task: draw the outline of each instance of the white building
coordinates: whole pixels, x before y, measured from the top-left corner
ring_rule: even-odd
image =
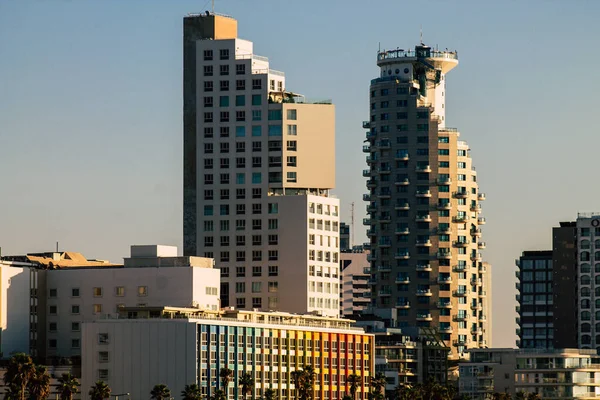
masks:
[[[317,311],[325,315],[339,315],[339,201],[328,194],[335,184],[335,128],[334,107],[330,101],[307,101],[303,96],[288,90],[284,73],[271,69],[268,59],[254,54],[252,42],[237,37],[237,21],[230,17],[208,13],[184,17],[184,254],[214,258],[221,270],[221,305],[244,309],[280,310],[301,313]]]
[[[19,352],[30,353],[30,317],[32,322],[37,322],[37,315],[30,313],[30,289],[32,282],[32,273],[30,269],[31,265],[26,263],[5,261],[0,261],[0,352],[4,358],[10,357],[10,355]],[[31,304],[32,308],[38,304]]]

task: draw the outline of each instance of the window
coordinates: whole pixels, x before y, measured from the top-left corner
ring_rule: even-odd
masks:
[[[55,339],[49,339],[48,344],[49,348],[52,348],[53,349],[57,347],[57,340]]]
[[[205,61],[209,61],[213,60],[213,51],[211,50],[204,50],[204,59]]]
[[[240,122],[245,121],[245,111],[236,111],[236,121]]]
[[[213,90],[213,82],[211,81],[204,81],[204,91],[207,92],[212,92]]]
[[[229,81],[223,80],[221,81],[220,82],[220,90],[223,91],[228,91],[229,89]]]
[[[278,243],[278,235],[268,235],[268,244],[271,245],[277,245]]]
[[[253,266],[252,269],[252,276],[254,277],[258,277],[262,276],[262,267],[260,266]]]
[[[280,110],[269,110],[268,113],[268,120],[271,121],[278,121],[282,120],[282,110],[278,109]]]
[[[77,349],[80,348],[80,339],[71,339],[71,348]]]
[[[237,298],[236,301],[236,306],[241,309],[245,308],[245,298]]]
[[[297,125],[287,125],[287,134],[289,135],[296,136],[297,134]]]
[[[268,275],[271,276],[278,276],[278,266],[275,266],[271,265],[269,266],[268,267]]]
[[[243,95],[236,95],[236,106],[245,106],[245,96]]]
[[[148,290],[147,286],[138,286],[138,296],[147,296],[148,292]]]
[[[225,111],[221,111],[223,112],[220,112],[220,121],[223,122],[229,122],[229,112]],[[228,135],[228,130],[227,132],[227,137]]]
[[[220,101],[219,103],[220,107],[229,107],[229,96],[220,96]],[[221,113],[221,119],[223,122],[223,113]],[[228,114],[227,116],[227,121],[228,119]]]
[[[102,297],[102,288],[100,287],[94,287],[93,289],[93,293],[94,297]]]
[[[261,293],[261,282],[252,282],[252,293]]]
[[[98,369],[98,380],[102,380],[103,381],[108,380],[109,376],[109,372],[108,369]]]
[[[261,135],[261,126],[252,126],[252,136],[255,137],[260,137]],[[260,143],[259,141],[258,143]]]
[[[244,80],[236,80],[236,90],[245,90],[246,86],[246,81]]]
[[[274,230],[278,229],[278,220],[276,219],[269,219],[268,222],[268,229],[270,230]]]
[[[261,79],[253,79],[252,82],[252,89],[255,90],[260,90],[262,87],[262,83]]]
[[[278,251],[276,250],[269,250],[268,253],[268,260],[270,261],[274,261],[278,260]]]
[[[278,290],[278,282],[268,282],[268,292],[273,293],[277,292]]]
[[[280,125],[269,125],[268,128],[268,136],[282,136],[282,126]]]
[[[252,105],[255,106],[260,106],[262,101],[261,95],[259,94],[254,94],[256,95],[252,95]]]
[[[123,286],[119,286],[115,288],[115,296],[121,297],[125,295],[125,288]]]
[[[229,65],[225,64],[224,65],[220,65],[220,75],[224,76],[229,75]]]
[[[236,268],[236,277],[245,277],[245,272],[246,270],[244,266],[239,266],[237,267]]]
[[[220,49],[220,60],[228,60],[229,58],[229,49]]]
[[[287,172],[287,182],[297,182],[297,173],[295,172]]]
[[[253,219],[252,222],[252,229],[255,230],[261,230],[262,228],[262,221],[259,219]]]
[[[78,288],[72,288],[72,292],[71,296],[74,297],[79,297],[80,295],[80,289]]]
[[[71,308],[71,314],[72,314],[76,315],[80,313],[80,309],[79,305],[72,305]]]
[[[57,329],[57,324],[56,322],[53,322],[49,323],[49,331],[51,332],[55,332]]]
[[[287,141],[287,150],[290,151],[297,151],[297,143],[294,139],[294,141]]]
[[[57,289],[50,289],[49,292],[49,297],[54,298],[58,297],[57,296]]]
[[[78,322],[72,322],[71,325],[71,331],[77,332],[80,331],[80,323]]]
[[[104,363],[109,362],[109,352],[107,351],[102,351],[98,352],[98,360],[100,363]]]
[[[236,176],[236,184],[245,184],[245,173],[237,173]]]
[[[252,300],[252,304],[253,308],[261,308],[262,306],[262,299],[259,297],[253,297]]]
[[[236,282],[236,293],[245,293],[245,282]]]
[[[213,76],[213,66],[211,65],[205,65],[204,68],[204,76]]]
[[[236,64],[236,75],[244,75],[246,70],[245,68],[245,64]]]
[[[287,166],[292,167],[297,167],[297,157],[295,156],[287,156]]]
[[[100,304],[94,304],[93,307],[93,313],[96,314],[102,313],[102,305]]]
[[[256,173],[252,173],[252,184],[261,184],[262,178],[262,176],[260,172],[254,172]]]

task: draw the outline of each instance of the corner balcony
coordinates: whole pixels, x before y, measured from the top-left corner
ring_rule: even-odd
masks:
[[[467,346],[470,342],[466,339],[457,339],[452,341],[453,345],[453,346],[457,347],[458,346]]]
[[[470,235],[473,236],[477,237],[481,237],[482,233],[482,232],[481,228],[474,228],[470,230]]]
[[[465,191],[466,192],[462,192],[456,191],[458,192],[454,192],[453,195],[455,198],[464,199],[466,199],[469,195],[469,193]]]
[[[470,280],[470,285],[473,286],[481,286],[482,284],[482,279],[480,278],[475,278]]]
[[[408,152],[397,152],[394,157],[395,160],[400,161],[407,161],[409,160],[409,156]]]
[[[437,207],[438,210],[450,210],[452,207],[451,203],[447,202],[449,203],[438,204]]]
[[[382,166],[378,169],[376,171],[377,173],[382,174],[389,174],[391,172],[391,168],[388,164],[387,166]]]
[[[410,184],[410,182],[408,178],[397,178],[395,182],[395,185],[400,186],[406,186]]]
[[[456,322],[467,321],[468,317],[466,314],[457,314],[459,315],[454,315],[452,318],[453,321]]]
[[[464,290],[454,290],[452,293],[454,297],[466,297],[468,294],[468,292]]]
[[[416,318],[417,320],[418,321],[431,321],[433,320],[432,315],[427,313],[428,314],[422,313],[424,314],[417,314]]]
[[[464,216],[454,216],[452,219],[453,222],[456,223],[464,223],[468,221],[468,216],[466,215],[462,215]]]
[[[485,217],[479,217],[477,220],[477,221],[479,225],[483,225],[487,222],[486,221]]]
[[[481,264],[478,267],[478,271],[481,272],[485,273],[486,271],[487,273],[487,268]]]
[[[367,213],[377,212],[377,207],[373,204],[375,203],[371,203],[367,205],[366,208]]]
[[[417,173],[431,173],[432,171],[430,165],[423,165],[419,166],[415,166],[417,167],[415,169]]]
[[[482,328],[478,327],[471,327],[470,332],[473,335],[479,335],[483,334],[483,332]]]
[[[438,178],[437,180],[437,184],[440,185],[448,185],[452,183],[452,182],[451,178]]]
[[[380,141],[377,145],[378,148],[381,149],[390,149],[391,147],[391,145],[389,141]]]
[[[410,278],[407,276],[397,276],[395,280],[395,283],[398,284],[409,284],[410,282]]]
[[[410,207],[409,203],[403,202],[405,203],[399,203],[395,204],[395,210],[409,210],[410,208]]]
[[[404,302],[400,302],[396,303],[395,307],[398,308],[402,309],[406,309],[410,308],[410,302],[406,301]]]
[[[411,232],[410,231],[408,227],[403,227],[401,228],[396,228],[395,230],[395,234],[400,235],[407,235]]]
[[[416,246],[421,247],[430,247],[432,246],[432,242],[429,240],[417,240],[416,242]]]
[[[407,252],[397,252],[395,255],[395,259],[409,259],[410,257],[410,256],[409,252],[405,251]]]
[[[363,221],[363,225],[369,226],[371,225],[373,221],[372,222],[371,218],[364,218]]]
[[[377,234],[377,230],[375,229],[368,229],[366,233],[368,237],[376,236]]]
[[[371,147],[370,145],[363,145],[363,149],[362,147],[364,153],[370,153],[372,148]]]
[[[480,253],[472,253],[470,259],[473,261],[477,262],[482,261],[482,254]]]
[[[470,310],[474,310],[481,311],[482,309],[482,305],[480,304],[471,304],[470,308],[472,309]]]
[[[469,243],[466,241],[454,241],[453,244],[454,247],[463,248],[468,247]]]
[[[482,210],[482,208],[480,204],[472,204],[470,207],[470,211],[475,212],[481,212]]]
[[[481,348],[486,348],[488,347],[487,342],[486,340],[479,340],[478,342],[478,346]]]
[[[377,185],[377,181],[374,179],[368,179],[366,183],[367,188],[371,188],[371,189],[376,187]]]
[[[452,308],[452,304],[451,301],[438,301],[437,306],[439,308],[447,309]]]
[[[373,155],[369,155],[367,156],[366,157],[366,163],[368,164],[372,164],[376,162],[377,160],[377,158]]]
[[[479,193],[477,196],[477,200],[480,201],[484,201],[486,200],[486,196],[485,193]]]
[[[380,266],[376,266],[377,273],[378,272],[391,272],[391,266],[387,265],[378,265]]]
[[[416,191],[415,196],[417,197],[424,198],[428,198],[432,197],[431,191],[429,190],[424,190],[422,191]]]
[[[417,217],[415,219],[416,222],[431,222],[432,220],[431,215],[427,214],[423,214],[425,215],[417,215]]]
[[[362,128],[365,129],[370,129],[371,122],[369,121],[362,121]]]
[[[448,225],[448,227],[438,227],[436,232],[438,233],[436,234],[443,234],[441,235],[447,234],[451,234],[451,229]]]
[[[452,283],[452,278],[449,276],[445,277],[439,277],[437,278],[437,282],[440,284],[448,284]]]
[[[440,259],[451,259],[452,257],[452,253],[449,251],[438,251],[437,254],[437,258]]]
[[[453,272],[464,272],[468,269],[467,268],[466,266],[455,265],[457,266],[453,266],[452,269]]]
[[[428,297],[432,296],[432,293],[430,289],[419,289],[416,291],[416,295],[422,297]]]
[[[425,272],[431,272],[432,270],[430,264],[420,264],[416,266],[416,271]]]
[[[477,243],[478,249],[485,249],[486,247],[486,242],[479,242]]]
[[[488,321],[487,320],[487,319],[486,315],[482,314],[480,316],[479,314],[478,320],[482,322]]]
[[[440,333],[451,333],[453,332],[453,328],[451,326],[448,326],[444,327],[440,327],[439,330]]]
[[[371,169],[364,169],[362,172],[362,176],[365,177],[369,177],[371,174]]]
[[[485,297],[487,296],[487,292],[483,290],[479,290],[478,295],[480,297]]]
[[[371,194],[370,194],[366,193],[368,194],[363,194],[363,201],[371,201]]]

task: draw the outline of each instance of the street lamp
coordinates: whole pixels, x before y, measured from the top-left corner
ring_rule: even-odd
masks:
[[[129,399],[130,393],[122,393],[118,394],[112,394],[109,396],[114,397],[115,397],[115,400],[118,400],[120,396],[128,396],[128,400]]]

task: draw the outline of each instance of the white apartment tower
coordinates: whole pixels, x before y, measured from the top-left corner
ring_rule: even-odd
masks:
[[[445,342],[452,347],[452,356],[461,356],[467,348],[488,346],[491,332],[489,328],[489,289],[486,271],[490,268],[483,262],[480,250],[486,247],[481,240],[481,227],[486,221],[480,214],[484,194],[479,192],[476,172],[472,164],[469,146],[459,138],[458,129],[445,127],[445,77],[458,63],[457,52],[438,51],[422,44],[410,50],[379,51],[377,60],[381,75],[370,83],[370,119],[362,124],[367,130],[367,144],[363,147],[369,168],[364,171],[369,191],[364,197],[369,215],[365,221],[370,239],[373,303],[373,311],[395,326],[416,326],[437,328]]]
[[[221,271],[221,306],[232,306],[242,309],[277,310],[300,313],[316,312],[337,317],[339,313],[339,201],[328,194],[335,181],[335,136],[334,107],[330,101],[308,102],[303,96],[288,90],[283,73],[269,68],[269,59],[253,54],[253,42],[237,38],[237,21],[230,17],[208,13],[185,16],[184,24],[184,254],[212,257]]]

